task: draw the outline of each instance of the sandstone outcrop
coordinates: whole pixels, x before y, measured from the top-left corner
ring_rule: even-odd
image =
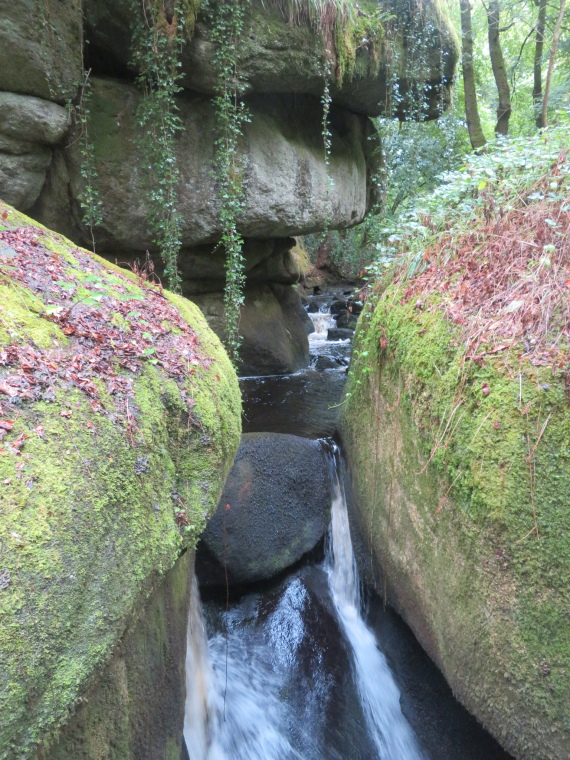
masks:
[[[257,259],[248,266],[249,285],[270,288],[296,282],[296,271],[287,255],[289,237],[326,228],[342,228],[360,223],[374,198],[377,155],[375,129],[368,117],[383,113],[389,100],[386,85],[396,75],[404,95],[422,92],[425,117],[436,117],[446,106],[458,50],[450,25],[436,0],[414,5],[360,3],[349,22],[323,34],[316,26],[307,5],[291,18],[285,3],[253,1],[235,52],[242,89],[250,114],[239,149],[243,159],[245,202],[237,227]],[[95,190],[102,205],[103,221],[93,230],[98,252],[121,262],[160,257],[148,228],[148,192],[137,146],[136,108],[142,97],[133,82],[132,49],[133,6],[128,1],[90,0],[70,3],[64,13],[60,0],[19,0],[0,9],[0,91],[42,99],[63,124],[63,104],[83,100],[84,69],[89,69],[92,95],[87,122],[61,134],[32,136],[27,128],[17,137],[5,131],[5,118],[0,111],[0,198],[81,244],[91,246],[91,231],[83,227],[85,180],[80,136],[86,128],[94,150]],[[178,197],[183,226],[180,257],[185,296],[210,294],[210,311],[219,326],[218,304],[223,289],[224,263],[218,247],[220,232],[218,191],[212,174],[215,135],[213,97],[219,80],[214,69],[215,47],[209,15],[199,10],[192,36],[182,47],[179,105],[183,128],[177,139]],[[279,331],[288,342],[279,371],[293,372],[300,364],[293,336],[301,325],[292,315],[294,330],[283,322]],[[327,78],[332,98],[329,126],[332,139],[330,162],[326,167],[322,128],[322,96]],[[420,65],[407,52],[413,38],[425,52]],[[254,370],[260,374],[274,372],[276,361],[260,361]],[[38,101],[21,102],[21,113],[38,107]],[[244,352],[253,355],[257,350],[245,335]],[[281,292],[277,301],[290,304],[295,295]],[[272,355],[272,344],[265,344],[261,355]],[[270,334],[272,316],[261,331]],[[248,358],[240,372],[252,366]],[[254,241],[266,241],[265,249]]]

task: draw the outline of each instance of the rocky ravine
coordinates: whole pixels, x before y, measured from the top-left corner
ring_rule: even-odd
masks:
[[[244,237],[248,285],[241,326],[244,339],[244,373],[270,374],[295,370],[308,363],[308,350],[291,286],[303,276],[303,265],[289,254],[297,235],[330,227],[341,228],[361,222],[374,197],[375,131],[369,117],[384,112],[388,82],[394,67],[403,93],[426,87],[426,117],[436,117],[447,102],[458,46],[437,0],[403,6],[396,0],[384,10],[402,23],[375,21],[376,43],[363,45],[361,34],[353,62],[341,47],[335,51],[336,69],[331,75],[332,110],[330,115],[332,188],[326,176],[322,133],[323,37],[302,14],[293,22],[284,16],[281,3],[252,1],[237,51],[238,67],[251,116],[240,145],[245,172],[245,205],[237,226]],[[0,198],[83,245],[90,245],[91,237],[81,222],[80,198],[82,182],[77,133],[70,132],[63,103],[76,97],[83,65],[91,70],[93,99],[88,130],[95,150],[98,194],[103,203],[103,223],[95,232],[98,252],[118,261],[131,261],[149,250],[156,257],[148,230],[140,164],[133,144],[136,128],[133,113],[140,98],[130,66],[131,9],[128,1],[92,0],[70,3],[64,12],[59,0],[36,4],[31,0],[19,0],[0,10],[0,89],[0,168]],[[184,127],[177,140],[180,208],[183,220],[181,264],[185,293],[199,304],[218,334],[222,329],[223,257],[216,247],[219,234],[217,191],[211,178],[214,139],[212,98],[218,78],[212,68],[215,47],[208,20],[199,13],[194,34],[182,52],[182,86],[178,104]],[[425,55],[421,68],[409,66],[407,53],[412,35],[420,38]],[[359,17],[364,24],[377,8],[374,4]],[[91,41],[82,64],[82,36]]]

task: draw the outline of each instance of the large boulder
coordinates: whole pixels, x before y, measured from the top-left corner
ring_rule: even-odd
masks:
[[[328,527],[330,507],[330,485],[326,457],[320,442],[288,434],[253,433],[243,435],[233,468],[226,482],[217,511],[209,523],[202,537],[197,558],[197,572],[201,582],[207,585],[224,584],[227,576],[230,583],[246,583],[270,578],[292,565],[318,544]]]
[[[53,156],[50,147],[60,141],[68,129],[69,117],[67,109],[49,101],[30,96],[21,95],[10,92],[0,92],[0,198],[21,210],[28,210],[37,199],[45,182],[46,172]]]
[[[250,118],[239,146],[244,168],[244,206],[237,219],[238,229],[245,238],[282,238],[316,231],[329,225],[336,229],[362,222],[371,199],[366,156],[369,127],[366,119],[339,108],[333,110],[331,118],[332,148],[328,170],[325,161],[321,127],[322,107],[316,98],[298,96],[266,96],[247,100]],[[141,167],[140,149],[137,144],[136,111],[141,99],[140,91],[133,85],[113,80],[93,79],[89,133],[94,149],[97,177],[95,187],[102,205],[103,224],[95,230],[98,248],[107,252],[129,250],[153,250],[152,237],[148,227],[148,189]],[[176,138],[177,167],[180,173],[178,209],[182,219],[181,243],[186,247],[218,242],[221,235],[220,207],[214,174],[215,111],[211,99],[197,96],[179,96],[179,112],[184,128]],[[41,221],[59,229],[69,227],[71,219],[79,217],[78,203],[83,187],[80,147],[75,142],[65,151],[66,169],[55,163],[56,176],[50,179],[36,212]],[[51,196],[63,199],[67,193],[73,200],[71,208],[50,200]],[[87,230],[82,230],[82,241],[87,244],[92,238]]]
[[[386,112],[388,90],[393,84],[394,76],[402,83],[402,93],[427,86],[424,95],[429,104],[427,111],[432,117],[437,116],[437,106],[447,102],[458,52],[458,46],[451,24],[438,1],[403,3],[396,0],[379,4],[365,0],[358,5],[353,18],[345,24],[338,22],[332,30],[317,30],[309,0],[297,4],[290,17],[283,9],[286,3],[255,1],[247,5],[243,33],[237,42],[237,69],[243,94],[262,93],[293,93],[321,97],[328,77],[333,100],[357,113],[375,117]],[[112,59],[116,68],[126,69],[132,60],[131,30],[133,25],[132,6],[125,0],[86,0],[85,7],[89,38],[96,47],[92,61],[96,73],[98,60]],[[217,46],[212,34],[212,23],[207,14],[199,13],[191,40],[184,45],[182,52],[182,87],[210,95],[216,92],[219,80],[214,64]],[[325,46],[333,61],[325,74]],[[326,24],[337,12],[336,3],[331,3]],[[418,67],[418,51],[422,51],[421,63]]]
[[[553,371],[553,359],[531,362],[522,355],[507,357],[490,340],[481,342],[480,356],[467,357],[461,317],[455,323],[444,308],[456,295],[414,295],[413,281],[390,285],[361,315],[356,338],[352,376],[340,426],[352,477],[359,516],[368,544],[368,565],[374,557],[383,571],[380,586],[388,601],[401,614],[452,687],[454,694],[518,760],[558,760],[569,756],[570,740],[570,590],[570,534],[568,528],[568,495],[570,491],[570,408],[568,402],[568,374]],[[465,286],[460,270],[454,280]]]
[[[47,747],[80,702],[113,659],[117,646],[154,590],[186,549],[191,549],[217,503],[239,441],[241,408],[237,378],[223,349],[195,305],[78,248],[0,202],[1,321],[0,326],[0,480],[2,491],[0,530],[0,700],[4,708],[0,732],[0,760],[23,760],[33,756],[40,743]],[[171,760],[167,748],[142,754],[125,739],[121,759]],[[116,695],[94,715],[95,723],[115,720]],[[126,711],[139,718],[145,710],[134,705]],[[119,672],[118,688],[133,694]],[[137,692],[146,701],[147,688]]]
[[[15,2],[3,2],[0,6],[0,90],[35,96],[63,104],[75,97],[82,76],[83,36],[82,0],[69,0],[63,4],[60,0],[19,0]]]

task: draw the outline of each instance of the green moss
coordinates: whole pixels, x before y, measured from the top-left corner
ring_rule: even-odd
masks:
[[[104,666],[133,617],[185,548],[193,547],[208,515],[213,512],[240,440],[240,397],[237,379],[221,345],[198,310],[184,299],[167,294],[198,335],[201,354],[209,360],[195,367],[190,384],[195,403],[190,418],[179,388],[159,367],[147,362],[134,380],[134,400],[128,421],[115,411],[113,399],[106,394],[103,382],[99,383],[101,410],[95,413],[86,394],[55,381],[53,401],[25,402],[10,411],[15,425],[0,444],[0,532],[2,588],[0,594],[0,695],[4,716],[0,724],[0,759],[22,760],[31,756],[38,744],[57,731]],[[55,325],[40,317],[40,300],[5,276],[0,281],[2,316],[0,341],[50,347],[56,339],[65,350],[66,339]],[[75,246],[46,231],[43,244],[66,259],[73,267]],[[114,286],[114,272],[124,272],[93,256],[106,269],[100,273],[105,289]],[[27,440],[18,455],[9,444],[23,434]],[[130,275],[134,290],[144,299],[144,291]]]
[[[380,298],[375,309],[368,307],[361,321],[342,426],[366,529],[386,576],[392,603],[399,607],[463,701],[518,758],[561,758],[570,741],[570,627],[568,497],[570,490],[570,413],[564,380],[544,368],[534,368],[511,357],[489,357],[482,366],[466,359],[458,329],[444,318],[435,301],[416,309],[415,298],[406,303],[402,291],[391,285]]]
[[[45,304],[36,296],[13,281],[6,278],[3,283],[0,278],[0,287],[2,294],[2,311],[0,315],[0,345],[4,345],[21,342],[32,341],[41,348],[52,348],[58,344],[62,346],[67,343],[67,338],[57,325],[42,319],[38,319],[37,314],[45,310]]]

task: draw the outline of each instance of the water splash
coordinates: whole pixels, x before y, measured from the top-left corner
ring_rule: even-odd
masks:
[[[198,588],[195,579],[192,586],[186,663],[187,693],[185,711],[184,737],[190,760],[304,760],[291,746],[287,737],[287,710],[280,697],[281,683],[275,672],[266,646],[248,646],[239,629],[230,632],[227,637],[217,633],[208,643],[201,607]]]
[[[420,748],[413,732],[400,708],[400,691],[395,683],[385,657],[379,649],[375,636],[365,623],[361,615],[360,585],[352,545],[345,494],[339,475],[340,466],[338,449],[335,445],[333,451],[331,521],[330,533],[325,564],[332,596],[340,623],[351,648],[356,682],[367,726],[381,760],[427,760],[427,756]]]

